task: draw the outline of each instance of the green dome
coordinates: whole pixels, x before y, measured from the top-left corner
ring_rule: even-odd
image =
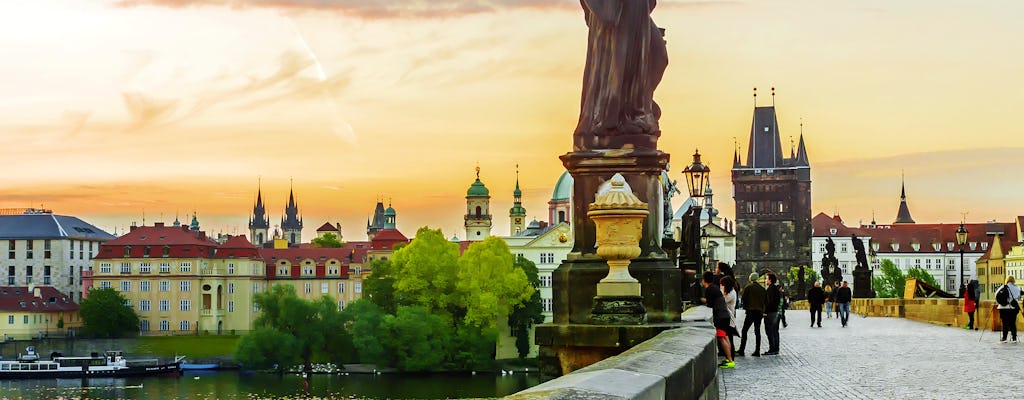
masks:
[[[481,181],[477,178],[467,191],[467,197],[489,197],[489,191]]]
[[[564,201],[568,201],[571,195],[574,180],[570,174],[565,170],[558,180],[554,189],[551,201],[553,202]]]
[[[385,211],[384,214],[384,216],[396,216],[396,213],[395,209],[389,206]]]

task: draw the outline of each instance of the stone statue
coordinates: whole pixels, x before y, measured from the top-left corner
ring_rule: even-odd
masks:
[[[668,62],[667,52],[662,30],[656,26],[650,15],[656,4],[656,0],[580,0],[589,30],[587,55],[582,90],[581,108],[578,125],[574,133],[574,147],[576,151],[633,148],[655,149],[660,130],[658,123],[661,111],[653,99],[653,92],[661,80]]]
[[[664,220],[663,233],[664,237],[673,237],[674,233],[671,227],[674,215],[672,208],[671,200],[676,194],[680,194],[681,192],[678,187],[677,181],[669,178],[664,182],[662,182],[663,192],[663,216]],[[669,172],[669,167],[667,164],[665,171]]]
[[[838,265],[838,260],[835,254],[835,244],[829,236],[826,243],[826,253],[823,257],[822,262],[822,268],[821,272],[822,278],[826,284],[833,284],[838,281],[842,281],[842,273]]]
[[[853,243],[857,264],[856,268],[869,268],[864,245],[862,240],[859,239],[855,234],[851,234],[851,239]]]

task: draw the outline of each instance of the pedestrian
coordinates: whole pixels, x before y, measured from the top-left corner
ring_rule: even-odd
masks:
[[[719,364],[719,368],[734,368],[735,365],[727,337],[730,319],[724,296],[721,292],[718,285],[713,284],[716,275],[710,271],[705,271],[702,277],[701,283],[704,288],[704,295],[703,299],[704,304],[712,309],[713,323],[717,340],[724,350],[725,360]]]
[[[736,288],[736,281],[729,275],[721,276],[720,283],[720,288],[725,299],[726,306],[730,314],[730,329],[726,331],[730,349],[732,352],[732,358],[735,359],[735,345],[733,337],[738,334],[736,320],[736,305],[737,307],[739,297]]]
[[[826,282],[824,286],[824,293],[826,297],[825,304],[827,318],[832,319],[833,305],[834,293],[831,284]]]
[[[789,327],[786,319],[786,311],[789,307],[790,303],[790,297],[788,294],[788,288],[783,290],[782,307],[779,313],[779,318],[783,328]]]
[[[996,290],[995,297],[1002,323],[1002,333],[1000,342],[1004,344],[1007,340],[1007,333],[1011,333],[1011,342],[1018,342],[1016,323],[1017,315],[1020,311],[1020,304],[1021,290],[1015,284],[1015,280],[1013,276],[1007,276],[1004,284]]]
[[[766,288],[765,321],[766,334],[768,339],[769,349],[764,355],[777,355],[780,349],[779,336],[779,314],[782,309],[782,292],[779,285],[777,276],[773,272],[769,271],[766,275],[765,280]]]
[[[843,281],[841,287],[835,291],[835,301],[838,306],[838,312],[843,327],[846,327],[848,323],[850,314],[850,303],[852,300],[852,291],[849,287],[847,281]]]
[[[822,307],[825,302],[825,293],[821,286],[821,282],[815,281],[812,288],[808,291],[807,296],[811,318],[811,327],[813,328],[815,324],[817,320],[817,326],[821,328]]]
[[[758,283],[759,275],[755,272],[749,275],[749,283],[744,288],[742,292],[741,298],[745,314],[741,338],[741,344],[737,355],[744,356],[745,347],[749,336],[749,329],[753,324],[755,339],[755,349],[751,356],[760,357],[761,335],[761,321],[763,316],[766,300],[766,290]]]
[[[971,280],[963,289],[962,296],[964,300],[963,312],[967,313],[969,319],[965,329],[970,330],[978,330],[975,326],[975,314],[977,307],[977,301],[976,292],[977,280]]]

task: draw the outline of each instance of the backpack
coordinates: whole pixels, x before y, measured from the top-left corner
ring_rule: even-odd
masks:
[[[1010,302],[1010,299],[1008,287],[1006,285],[1002,285],[997,291],[995,295],[995,300],[999,306],[1008,306]]]

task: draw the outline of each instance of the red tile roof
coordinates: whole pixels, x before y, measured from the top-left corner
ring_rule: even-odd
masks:
[[[960,224],[900,224],[896,225],[879,225],[873,228],[863,227],[859,230],[866,236],[870,236],[872,241],[879,244],[878,253],[946,253],[958,251],[959,247],[956,243],[956,232]],[[965,253],[982,253],[987,252],[987,248],[983,249],[981,243],[991,243],[993,239],[990,234],[997,232],[1002,233],[1003,243],[1007,241],[1017,242],[1016,231],[1012,223],[970,223],[963,226],[968,230],[968,243],[965,247]],[[919,250],[913,250],[913,244],[919,244]],[[971,242],[978,243],[973,249],[969,246]],[[892,244],[898,244],[898,250],[892,249]],[[937,243],[940,245],[937,251],[933,245]],[[951,242],[953,247],[948,247]]]
[[[230,236],[229,239],[219,246],[215,254],[215,258],[258,258],[259,254],[258,249],[243,235],[239,235],[235,236]]]
[[[71,300],[65,295],[52,286],[35,286],[41,294],[37,297],[25,286],[2,286],[0,289],[0,311],[48,312],[65,311],[73,311],[78,310],[79,305]]]
[[[813,236],[823,237],[828,236],[844,236],[848,237],[852,234],[863,235],[860,231],[860,229],[847,227],[841,221],[841,219],[837,220],[836,217],[831,217],[823,213],[819,213],[812,218],[812,226]],[[835,233],[831,233],[833,228],[837,231]]]
[[[335,232],[339,230],[336,226],[331,224],[329,221],[325,223],[315,231],[320,232]]]
[[[366,256],[369,247],[366,242],[351,242],[340,248],[298,248],[276,249],[259,249],[260,256],[265,260],[267,278],[277,278],[277,261],[287,259],[292,267],[292,277],[298,277],[298,272],[302,262],[308,259],[313,261],[317,267],[317,277],[324,277],[323,270],[329,260],[336,259],[342,267],[341,275],[343,279],[348,277],[348,265],[362,263]]]
[[[409,243],[409,239],[397,229],[390,228],[388,229],[384,229],[375,234],[370,242],[373,250],[391,250],[397,244]]]

